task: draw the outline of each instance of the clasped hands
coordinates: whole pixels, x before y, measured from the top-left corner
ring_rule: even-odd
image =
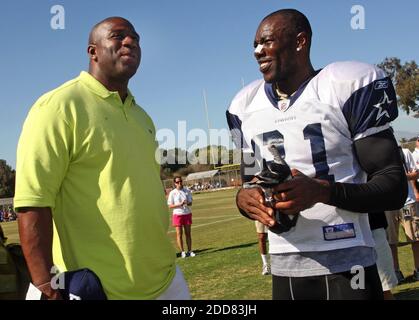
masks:
[[[273,208],[268,206],[265,202],[264,194],[261,188],[254,188],[246,189],[242,188],[237,195],[236,201],[239,208],[246,212],[249,217],[260,222],[269,227],[275,226],[274,209],[280,210],[281,213],[292,215],[298,214],[300,212],[311,207],[316,203],[320,202],[327,203],[330,197],[330,189],[328,181],[311,178],[305,175],[296,169],[292,169],[291,172],[293,179],[289,180],[277,185],[272,188],[275,203]]]

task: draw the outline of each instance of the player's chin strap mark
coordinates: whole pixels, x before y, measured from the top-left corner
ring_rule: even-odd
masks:
[[[291,171],[285,160],[281,157],[278,151],[278,144],[269,144],[268,149],[274,157],[274,161],[267,162],[263,159],[263,170],[255,176],[256,180],[244,183],[243,188],[251,188],[258,187],[262,189],[265,198],[265,202],[269,207],[274,208],[276,202],[273,196],[273,187],[292,178]],[[274,216],[276,223],[273,227],[269,227],[270,231],[278,234],[289,231],[293,227],[296,225],[299,214],[295,215],[289,215],[281,213],[278,209],[274,209]]]

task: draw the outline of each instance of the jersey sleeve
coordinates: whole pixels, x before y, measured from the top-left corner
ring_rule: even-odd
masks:
[[[263,80],[256,80],[251,83],[240,91],[233,99],[226,113],[227,121],[233,141],[237,149],[241,150],[241,175],[243,182],[251,180],[256,173],[260,171],[259,165],[255,158],[252,142],[247,142],[243,134],[242,127],[242,119],[244,118],[248,105],[252,102],[258,91],[264,83]]]
[[[241,149],[243,148],[243,136],[241,128],[241,121],[238,116],[238,115],[233,114],[228,110],[227,109],[226,114],[227,121],[232,138],[233,141],[236,147],[236,148]]]
[[[396,119],[398,115],[397,99],[394,87],[391,80],[382,70],[375,66],[367,64],[355,62],[344,62],[329,65],[329,74],[332,82],[333,92],[340,106],[349,128],[351,135],[354,140],[379,132],[386,129],[390,126],[390,122]]]
[[[251,145],[248,144],[244,138],[242,130],[242,118],[246,112],[246,108],[252,100],[256,94],[258,90],[263,83],[264,82],[260,80],[256,80],[251,83],[241,90],[237,94],[233,99],[226,113],[227,122],[229,127],[232,138],[236,148],[240,149],[244,152],[252,152]]]

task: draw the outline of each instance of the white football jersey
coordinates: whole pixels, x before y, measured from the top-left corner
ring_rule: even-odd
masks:
[[[402,148],[402,150],[404,157],[405,171],[406,169],[408,173],[413,172],[416,170],[416,166],[414,158],[412,154],[409,149],[405,148]],[[406,200],[405,205],[411,204],[416,202],[416,198],[414,190],[412,185],[410,181],[408,181],[408,194]]]
[[[245,168],[244,174],[252,176],[259,172],[263,161],[272,161],[273,157],[267,149],[268,144],[273,142],[279,145],[278,150],[290,167],[299,170],[309,177],[348,183],[362,183],[366,181],[366,174],[361,168],[353,152],[353,141],[387,129],[398,114],[395,91],[391,81],[382,70],[372,65],[356,62],[337,62],[327,66],[306,82],[288,99],[278,100],[272,91],[272,85],[259,80],[252,83],[239,92],[233,100],[227,112],[227,120],[236,146],[242,149],[244,158],[242,164]],[[301,212],[296,225],[290,231],[279,234],[269,232],[270,252],[277,253],[332,250],[357,246],[374,246],[367,215],[352,212],[321,203],[317,204],[311,208]],[[252,159],[253,154],[256,161],[255,166],[249,166],[248,158]]]
[[[416,168],[416,170],[419,170],[419,148],[415,148],[415,149],[412,154],[415,162]],[[418,180],[419,182],[419,179]]]

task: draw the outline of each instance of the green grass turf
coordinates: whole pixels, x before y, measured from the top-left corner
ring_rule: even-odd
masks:
[[[258,251],[255,227],[253,222],[241,216],[235,206],[235,196],[236,190],[228,190],[206,193],[194,194],[193,199],[193,218],[192,233],[193,249],[198,256],[184,259],[178,258],[177,262],[182,270],[189,285],[193,299],[211,300],[216,299],[226,300],[235,299],[271,299],[271,276],[261,276],[261,259]],[[419,282],[414,282],[411,276],[413,271],[413,260],[410,246],[402,243],[399,248],[399,257],[401,269],[407,279],[405,283],[392,290],[397,299],[419,299]],[[16,222],[1,223],[9,242],[19,242]],[[168,233],[175,247],[175,229],[170,226]],[[404,233],[401,232],[400,240],[405,241]]]

